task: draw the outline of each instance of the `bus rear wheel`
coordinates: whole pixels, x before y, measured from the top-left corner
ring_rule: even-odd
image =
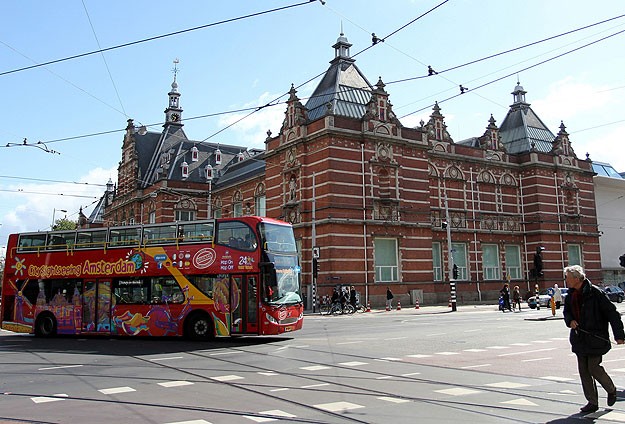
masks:
[[[35,335],[41,337],[51,337],[56,335],[57,331],[57,324],[56,320],[53,315],[49,313],[40,314],[36,321],[35,326]]]
[[[188,317],[185,323],[185,333],[186,337],[192,340],[208,340],[214,338],[214,326],[210,317],[204,313],[198,313]]]

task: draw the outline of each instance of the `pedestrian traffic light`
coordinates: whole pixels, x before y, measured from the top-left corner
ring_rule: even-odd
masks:
[[[624,254],[619,257],[620,265],[621,267],[625,267],[625,254]]]
[[[313,258],[312,263],[312,269],[313,277],[316,278],[318,277],[319,266],[317,258]]]
[[[453,266],[452,275],[453,273],[453,278],[454,280],[458,279],[459,275],[459,270],[456,264],[454,264]]]

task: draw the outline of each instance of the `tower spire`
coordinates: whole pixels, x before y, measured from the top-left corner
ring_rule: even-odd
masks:
[[[182,125],[182,110],[179,103],[180,95],[178,91],[177,74],[179,71],[178,67],[179,59],[177,58],[173,60],[174,66],[171,72],[174,74],[173,81],[171,85],[171,91],[168,93],[169,99],[168,107],[164,110],[166,117],[164,126],[172,124],[178,125]]]

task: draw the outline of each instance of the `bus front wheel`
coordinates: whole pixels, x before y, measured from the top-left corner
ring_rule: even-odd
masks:
[[[207,314],[203,313],[197,313],[187,318],[185,329],[186,329],[185,333],[188,338],[192,340],[208,340],[214,338],[214,326],[211,319]]]
[[[41,337],[51,337],[56,335],[57,329],[57,323],[53,315],[48,313],[40,314],[36,321],[35,328],[35,335]]]

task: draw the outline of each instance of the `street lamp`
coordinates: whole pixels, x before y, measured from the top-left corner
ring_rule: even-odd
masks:
[[[55,214],[57,210],[53,208],[53,212],[52,221],[50,228],[52,230],[54,230],[55,220]],[[59,212],[67,213],[67,210],[62,209],[58,209]]]
[[[213,171],[213,167],[209,164],[207,164],[205,168],[205,176],[207,180],[208,184],[208,198],[207,215],[208,219],[211,219],[212,215],[212,189]]]

